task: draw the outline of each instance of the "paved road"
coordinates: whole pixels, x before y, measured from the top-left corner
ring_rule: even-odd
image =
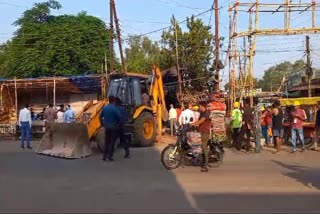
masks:
[[[268,150],[259,155],[253,154],[235,153],[228,150],[223,165],[217,169],[212,169],[207,173],[200,173],[198,167],[190,167],[180,168],[172,172],[167,171],[161,166],[159,152],[164,145],[159,145],[152,148],[137,148],[132,150],[132,160],[122,160],[123,151],[119,150],[115,155],[116,163],[103,163],[99,154],[87,158],[78,160],[68,160],[38,155],[31,151],[21,151],[17,142],[0,141],[0,212],[138,212],[142,213],[149,212],[258,212],[320,212],[320,153],[309,151],[292,155],[286,152],[280,155],[274,155]]]

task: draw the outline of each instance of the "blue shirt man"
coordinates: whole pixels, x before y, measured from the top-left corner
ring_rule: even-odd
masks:
[[[121,119],[120,111],[118,109],[114,104],[115,103],[109,103],[108,105],[104,107],[100,115],[100,121],[101,125],[102,125],[106,128],[113,129],[118,127]]]
[[[70,123],[74,122],[75,118],[75,112],[72,110],[70,105],[67,105],[67,110],[64,114],[64,122],[66,123]]]
[[[101,160],[105,161],[108,156],[109,161],[113,161],[114,144],[117,136],[117,132],[121,118],[120,112],[115,105],[115,97],[111,96],[107,99],[109,99],[109,104],[103,108],[100,114],[100,121],[101,125],[103,125],[105,129],[105,145],[103,159]]]

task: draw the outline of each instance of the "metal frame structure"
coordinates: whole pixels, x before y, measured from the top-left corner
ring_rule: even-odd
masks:
[[[283,0],[283,3],[264,3],[266,2],[271,2],[266,0],[264,2],[257,0],[250,2],[243,2],[239,0],[235,0],[233,5],[230,5],[229,10],[230,27],[229,38],[230,40],[228,49],[229,57],[229,79],[230,85],[229,89],[230,97],[230,110],[232,110],[233,103],[237,96],[241,100],[245,95],[250,96],[251,106],[253,103],[253,84],[254,70],[253,72],[254,57],[256,53],[257,40],[257,36],[293,35],[302,34],[315,34],[320,33],[320,26],[316,26],[316,11],[319,11],[320,7],[320,2],[316,2],[315,0],[309,0],[309,3],[293,3],[293,0]],[[273,14],[275,13],[283,13],[284,22],[282,27],[278,28],[260,28],[259,23],[259,17],[263,14]],[[311,13],[311,26],[307,27],[293,28],[291,26],[291,12],[306,13]],[[248,31],[238,32],[238,21],[240,13],[248,16],[249,20]],[[243,39],[241,47],[239,46],[239,39]]]

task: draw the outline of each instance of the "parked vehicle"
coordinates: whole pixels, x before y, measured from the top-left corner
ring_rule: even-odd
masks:
[[[188,136],[191,132],[192,127],[188,124],[182,126],[177,134],[177,140],[175,144],[171,144],[164,148],[161,154],[161,161],[163,165],[166,169],[171,170],[178,168],[181,165],[182,161],[187,160],[191,161],[193,165],[197,166],[202,165],[204,161],[202,148],[201,143],[194,144],[190,142],[190,138]],[[224,150],[221,142],[217,142],[212,139],[210,139],[208,143],[209,157],[209,163],[212,167],[216,167],[220,166],[223,161],[224,154]]]

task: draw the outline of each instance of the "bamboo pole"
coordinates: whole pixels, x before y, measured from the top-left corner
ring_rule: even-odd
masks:
[[[3,84],[1,84],[1,92],[0,96],[1,100],[0,99],[1,104],[0,102],[1,107],[3,107]]]
[[[56,78],[54,75],[53,81],[54,79],[53,92],[53,103],[55,109],[56,106]]]
[[[15,76],[14,80],[15,84],[15,106],[16,120],[17,125],[18,123],[18,100],[17,95],[18,97],[17,92],[17,80]]]
[[[250,70],[250,74],[249,72],[250,78],[250,105],[253,106],[253,90],[254,86],[253,82],[254,72],[254,59],[253,61],[255,54],[256,51],[257,35],[254,35],[253,43],[252,46],[250,56],[251,54],[252,61],[251,59]],[[259,0],[256,0],[256,4],[255,21],[255,29],[256,31],[259,27],[258,25],[259,23]]]
[[[232,74],[231,61],[232,53],[231,49],[232,41],[232,8],[230,4],[229,9],[229,39],[228,50],[229,68],[229,102],[229,109],[228,107],[229,112],[228,112],[230,115],[233,108],[233,96],[232,91],[234,87],[232,84]]]
[[[315,24],[316,22],[315,17],[315,13],[316,5],[315,0],[313,0],[312,3],[312,28],[315,28]]]
[[[251,35],[258,35],[271,36],[288,35],[307,34],[315,34],[320,33],[320,27],[315,27],[313,28],[301,28],[289,29],[286,31],[283,29],[257,29],[253,31],[250,31],[240,32],[235,35],[232,36],[234,37],[243,37]]]
[[[178,45],[177,27],[177,21],[175,18],[174,22],[175,20],[175,41],[176,57],[176,66],[178,78],[179,89],[179,93],[182,94],[181,78],[180,70],[179,61]]]

